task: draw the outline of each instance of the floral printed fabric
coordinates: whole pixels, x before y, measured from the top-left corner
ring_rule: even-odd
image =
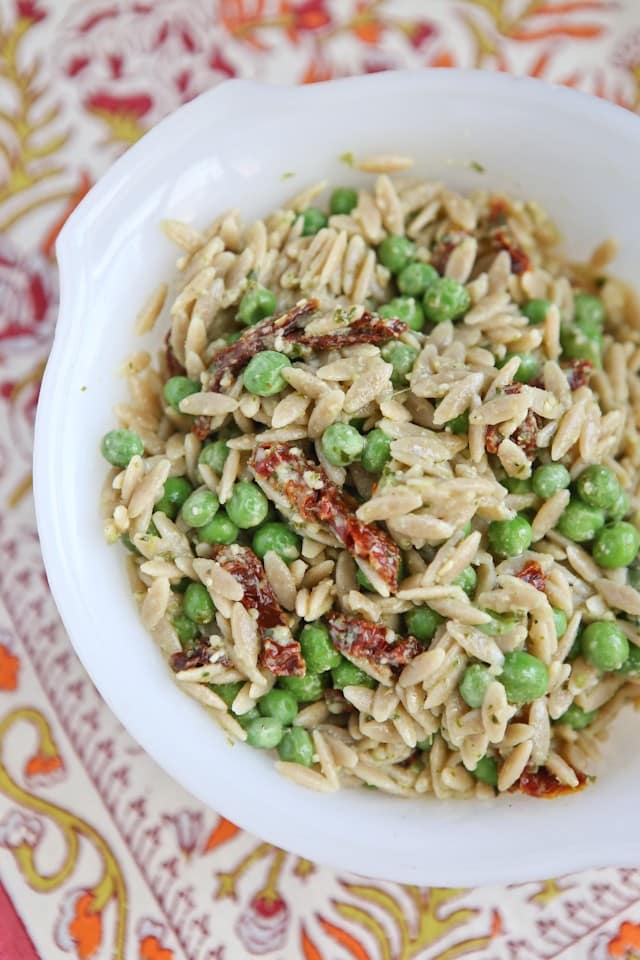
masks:
[[[640,108],[640,3],[629,0],[218,0],[0,0],[0,496],[3,508],[0,514],[0,959],[231,960],[256,956],[285,960],[451,960],[462,956],[487,960],[607,960],[640,958],[640,870],[610,869],[500,889],[418,889],[339,875],[264,844],[195,802],[141,753],[99,698],[72,651],[48,592],[35,533],[30,470],[33,424],[40,379],[55,321],[57,287],[53,242],[64,219],[115,157],[164,115],[207,88],[235,75],[273,82],[312,82],[349,74],[403,67],[475,66],[537,76],[611,99],[632,110]]]

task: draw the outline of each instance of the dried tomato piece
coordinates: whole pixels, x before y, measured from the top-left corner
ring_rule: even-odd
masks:
[[[346,656],[365,661],[380,666],[403,667],[420,652],[420,644],[413,636],[402,637],[382,624],[372,622],[360,617],[352,616],[332,610],[326,617],[332,641],[335,647]]]
[[[170,658],[170,665],[175,672],[179,672],[183,670],[204,666],[210,663],[210,658],[213,651],[207,639],[203,639],[191,648],[187,650],[175,652]]]
[[[555,797],[583,789],[587,781],[585,775],[578,771],[575,772],[579,782],[577,787],[570,787],[560,782],[546,767],[542,766],[537,770],[526,769],[521,775],[515,787],[525,794],[540,798],[551,799]]]
[[[242,585],[244,592],[241,602],[245,609],[257,612],[257,624],[262,644],[260,663],[277,676],[305,676],[306,669],[299,643],[292,636],[286,617],[277,600],[259,559],[250,548],[237,545],[220,545],[214,548],[212,558]]]
[[[489,203],[488,220],[493,225],[498,225],[503,226],[506,222],[506,217],[508,209],[508,203],[503,197],[495,196],[490,199]]]
[[[285,443],[274,443],[258,446],[248,464],[256,480],[270,499],[276,502],[280,510],[288,514],[290,520],[301,528],[318,525],[329,532],[354,557],[365,560],[393,593],[397,590],[401,556],[399,548],[389,536],[373,524],[364,524],[355,515],[355,503],[338,486],[331,482],[320,465],[306,458],[299,448]]]
[[[584,359],[579,360],[571,360],[566,370],[566,377],[571,390],[574,391],[583,386],[589,384],[590,379],[593,369],[593,364],[590,360]]]
[[[221,350],[213,359],[207,380],[206,389],[213,392],[230,387],[240,371],[256,353],[269,349],[277,349],[277,337],[284,337],[307,324],[318,307],[317,300],[312,300],[298,302],[290,311],[275,317],[269,317],[245,331],[238,340]]]
[[[529,560],[515,576],[525,582],[533,586],[540,592],[544,592],[546,583],[546,577],[539,563],[534,560]]]
[[[344,347],[364,343],[379,344],[398,337],[408,330],[408,324],[396,318],[383,318],[365,311],[362,316],[343,328],[324,335],[310,336],[298,336],[294,338],[296,343],[320,351]]]

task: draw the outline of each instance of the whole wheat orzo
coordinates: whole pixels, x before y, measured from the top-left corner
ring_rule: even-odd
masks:
[[[103,439],[102,452],[113,468],[105,498],[105,532],[129,550],[143,620],[167,654],[177,679],[231,735],[279,754],[277,769],[300,784],[326,792],[357,781],[396,795],[485,796],[508,789],[547,797],[579,788],[592,776],[600,742],[619,708],[640,696],[639,439],[640,316],[633,294],[611,275],[597,252],[587,265],[573,265],[555,245],[555,230],[536,205],[485,191],[463,198],[441,184],[389,173],[410,167],[409,159],[381,156],[358,166],[379,176],[365,189],[339,188],[324,202],[325,184],[314,185],[263,219],[247,226],[235,210],[219,216],[206,231],[171,221],[164,229],[182,250],[174,279],[160,284],[137,316],[140,334],[163,324],[165,298],[171,301],[166,341],[155,366],[143,351],[126,367],[132,400],[118,407],[120,426]]]

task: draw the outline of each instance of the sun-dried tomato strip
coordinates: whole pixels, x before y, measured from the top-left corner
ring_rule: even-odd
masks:
[[[350,554],[367,562],[375,573],[385,582],[393,593],[397,590],[400,561],[400,550],[387,534],[373,524],[362,523],[355,514],[356,503],[330,480],[318,464],[306,458],[300,449],[285,443],[258,445],[248,465],[264,492],[272,499],[277,500],[279,508],[288,511],[291,520],[303,523],[318,524],[329,530]]]
[[[583,359],[581,360],[571,360],[566,370],[566,377],[571,390],[574,391],[580,387],[588,384],[593,370],[593,363],[589,360]]]
[[[230,387],[239,372],[255,354],[264,350],[277,348],[276,341],[278,337],[284,337],[296,330],[303,328],[317,309],[317,300],[311,299],[297,304],[286,313],[267,318],[243,332],[239,339],[216,354],[210,367],[206,385],[208,391],[218,391]]]
[[[219,545],[213,549],[212,558],[242,585],[244,592],[241,602],[245,609],[257,612],[257,624],[262,645],[259,663],[277,676],[304,676],[306,670],[299,643],[293,638],[284,613],[266,576],[260,560],[250,548],[238,545]]]
[[[502,230],[497,230],[494,235],[494,239],[499,248],[506,250],[510,254],[511,260],[511,266],[513,273],[519,275],[531,269],[531,262],[529,256]]]
[[[540,418],[530,409],[523,421],[510,436],[511,440],[524,451],[529,459],[533,460],[538,449],[537,438],[541,423]],[[487,427],[485,435],[485,450],[491,454],[496,454],[499,446],[504,437],[497,424],[492,424]],[[504,386],[504,394],[511,395],[520,393],[523,386],[519,383],[512,383]]]
[[[188,669],[204,666],[210,663],[210,658],[213,651],[207,639],[203,639],[189,649],[183,651],[179,651],[173,654],[170,659],[170,665],[175,672],[179,672]]]
[[[326,616],[332,642],[337,649],[346,656],[380,666],[402,667],[412,660],[420,650],[419,642],[413,637],[401,637],[385,625],[372,622],[360,617],[333,611]]]
[[[546,577],[539,563],[534,560],[527,561],[519,572],[515,574],[516,577],[533,586],[540,592],[545,592]]]
[[[365,311],[362,316],[343,328],[336,330],[324,335],[310,336],[304,335],[295,337],[295,343],[320,351],[324,351],[364,343],[379,344],[400,336],[408,330],[408,324],[397,318],[383,318]]]
[[[544,765],[537,770],[526,769],[521,775],[513,789],[519,789],[522,793],[539,798],[552,799],[563,794],[572,793],[582,789],[586,784],[586,777],[581,772],[575,771],[579,782],[576,787],[571,787],[561,783]]]

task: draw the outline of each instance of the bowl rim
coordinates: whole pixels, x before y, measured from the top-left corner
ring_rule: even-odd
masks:
[[[401,90],[407,83],[423,85],[425,92],[507,100],[532,107],[544,105],[616,130],[640,143],[640,124],[637,117],[620,107],[575,90],[550,85],[538,79],[474,70],[411,70],[347,78],[306,86],[270,86],[242,79],[229,80],[195,98],[156,125],[110,167],[72,213],[59,234],[56,249],[60,271],[60,307],[53,345],[43,380],[36,420],[34,450],[34,492],[38,531],[51,592],[75,650],[103,698],[145,751],[181,785],[249,832],[256,832],[267,841],[319,863],[326,863],[340,870],[401,882],[460,884],[461,872],[454,861],[439,863],[435,878],[426,879],[425,870],[404,863],[389,867],[380,863],[373,844],[358,846],[356,858],[350,845],[333,844],[330,851],[321,834],[292,842],[284,825],[257,814],[257,803],[236,805],[237,797],[226,795],[224,785],[216,797],[201,795],[197,771],[177,753],[166,752],[136,715],[127,715],[117,707],[114,686],[99,674],[90,646],[82,642],[82,620],[66,587],[63,532],[55,519],[63,495],[51,464],[55,462],[55,423],[60,421],[66,398],[64,387],[65,371],[73,362],[73,342],[82,318],[73,308],[72,287],[83,274],[82,235],[119,194],[126,194],[129,171],[154,149],[173,137],[179,143],[181,131],[191,129],[197,116],[215,112],[221,118],[232,109],[262,110],[305,101],[309,108],[322,103],[330,90],[346,88],[365,91],[384,86]],[[561,862],[542,844],[531,843],[520,863],[505,871],[503,862],[478,862],[464,868],[465,885],[522,881],[596,866],[631,865],[640,858],[640,839],[616,837],[615,842],[604,831],[584,845],[574,843],[563,853]],[[394,799],[401,819],[401,801]]]

